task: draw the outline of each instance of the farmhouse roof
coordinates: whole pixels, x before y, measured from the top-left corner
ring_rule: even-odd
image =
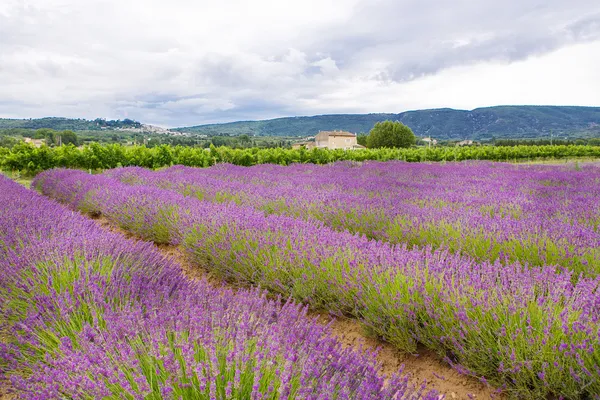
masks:
[[[355,137],[356,135],[350,132],[344,131],[322,131],[318,133],[321,134],[325,134],[328,136],[334,136],[351,137]]]

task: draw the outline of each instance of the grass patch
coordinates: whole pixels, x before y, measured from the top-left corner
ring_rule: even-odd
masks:
[[[34,177],[32,176],[26,175],[18,171],[0,171],[0,175],[1,174],[18,183],[28,188],[32,187],[31,186],[31,183]]]

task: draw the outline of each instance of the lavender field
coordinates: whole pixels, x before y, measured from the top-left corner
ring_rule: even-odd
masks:
[[[110,171],[106,174],[129,184],[139,184],[173,190],[185,195],[212,202],[229,202],[258,209],[268,214],[288,215],[296,218],[317,220],[336,230],[347,231],[394,244],[441,247],[482,260],[509,262],[518,261],[536,266],[553,265],[594,276],[600,271],[600,166],[577,167],[527,166],[488,163],[424,164],[409,164],[400,162],[370,163],[365,164],[339,163],[328,166],[302,164],[286,167],[268,164],[247,168],[226,164],[206,169],[175,167],[156,172],[140,168],[123,168]]]
[[[32,185],[42,193],[85,213],[103,216],[134,235],[158,243],[178,244],[197,267],[211,270],[227,280],[258,286],[318,309],[359,319],[371,332],[405,352],[414,352],[423,345],[462,373],[477,377],[513,398],[594,398],[600,396],[600,281],[598,268],[600,167],[594,166],[519,166],[500,164],[461,164],[411,165],[403,163],[338,164],[327,166],[301,165],[282,167],[269,165],[246,168],[223,165],[201,170],[177,167],[155,172],[138,168],[122,168],[96,176],[73,170],[54,170],[41,173]]]
[[[293,302],[267,298],[264,292],[256,289],[227,290],[214,288],[206,282],[187,279],[178,265],[162,256],[151,243],[126,239],[123,235],[103,230],[92,220],[0,176],[0,299],[2,338],[0,345],[1,378],[10,383],[14,396],[27,399],[326,399],[438,399],[437,393],[411,388],[405,375],[380,376],[371,354],[345,349],[331,336],[327,328],[306,316],[306,308]],[[183,236],[175,230],[178,219],[158,202],[152,207],[152,193],[163,194],[160,190],[127,187],[131,191],[117,192],[121,206],[111,200],[102,211],[116,219],[129,201],[150,213],[137,215],[149,224],[148,238],[167,240],[160,235],[171,234],[171,241]],[[57,199],[75,205],[92,204],[91,188],[106,193],[116,181],[72,171],[53,171],[39,178],[37,184],[48,192],[52,183]],[[159,227],[171,217],[172,224]]]
[[[226,164],[202,170],[178,166],[156,171],[133,167],[108,170],[99,176],[65,168],[42,172],[31,186],[58,203],[2,178],[0,182],[0,262],[3,268],[0,302],[9,339],[0,349],[4,374],[23,398],[253,398],[355,398],[359,399],[438,398],[437,393],[410,386],[407,375],[381,376],[373,355],[344,348],[328,332],[328,328],[309,318],[300,304],[360,321],[371,334],[409,354],[427,348],[460,373],[474,377],[511,398],[597,398],[600,394],[600,169],[597,165],[533,166],[484,163],[415,164],[374,163],[238,167]],[[150,243],[180,247],[191,265],[249,289],[229,290],[185,278],[179,265],[165,257]],[[91,216],[100,216],[126,232],[149,242],[138,242],[104,230],[76,210]]]

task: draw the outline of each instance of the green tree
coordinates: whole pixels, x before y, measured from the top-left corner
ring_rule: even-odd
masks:
[[[8,136],[0,136],[0,147],[11,148],[19,142],[16,138]]]
[[[78,142],[78,139],[76,133],[70,130],[65,130],[63,131],[55,134],[56,137],[60,136],[61,137],[61,141],[59,142],[63,145],[70,144],[77,146]]]
[[[357,137],[357,142],[358,144],[363,146],[367,146],[367,141],[368,135],[364,134],[358,134]]]
[[[42,128],[37,130],[36,131],[34,137],[36,139],[44,139],[46,144],[49,145],[54,144],[57,132],[52,129],[46,128]]]
[[[370,132],[367,138],[367,147],[372,148],[408,148],[416,143],[416,138],[412,130],[405,125],[397,121],[385,121],[381,122],[377,122]]]
[[[247,134],[241,134],[238,139],[240,143],[243,147],[249,147],[250,143],[251,145],[251,140]]]

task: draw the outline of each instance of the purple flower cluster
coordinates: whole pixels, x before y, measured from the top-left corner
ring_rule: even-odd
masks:
[[[416,351],[417,342],[429,347],[463,373],[475,375],[517,397],[542,398],[549,396],[569,398],[592,398],[600,396],[600,277],[575,277],[571,270],[557,271],[554,266],[525,267],[518,262],[481,261],[442,249],[410,247],[371,240],[362,235],[335,230],[319,221],[276,214],[267,215],[253,207],[227,202],[202,201],[175,191],[142,184],[153,173],[127,170],[114,171],[122,181],[104,176],[92,176],[79,171],[57,170],[45,172],[36,179],[35,186],[45,194],[58,199],[76,199],[70,203],[73,207],[101,213],[124,228],[146,238],[156,238],[182,245],[196,264],[210,268],[227,278],[248,282],[334,312],[352,315],[360,319],[376,334],[406,351]]]
[[[150,398],[217,399],[357,399],[437,398],[436,393],[410,389],[406,376],[378,376],[372,354],[364,354],[345,349],[330,335],[328,329],[306,316],[306,309],[294,303],[268,300],[261,291],[215,289],[203,281],[190,281],[184,277],[179,266],[162,256],[150,243],[128,240],[121,235],[105,231],[92,221],[5,178],[0,178],[0,304],[3,327],[7,329],[9,342],[0,344],[0,364],[2,374],[8,377],[21,398],[42,399]],[[89,201],[91,192],[101,193],[103,182],[83,175],[79,181],[69,180],[55,192],[65,195],[60,200],[82,205]],[[66,171],[56,171],[48,174],[66,176]]]
[[[286,167],[265,164],[249,168],[230,165],[220,165],[205,169],[190,168],[178,166],[155,172],[139,168],[127,168],[108,171],[108,175],[132,184],[136,183],[170,189],[205,200],[220,202],[228,201],[250,206],[266,212],[322,221],[332,228],[363,234],[370,238],[412,245],[442,247],[483,260],[507,262],[519,261],[533,266],[556,265],[589,275],[600,274],[600,167],[591,165],[575,170],[571,167],[541,165],[535,166],[483,163],[416,164],[398,162],[367,162],[363,164],[339,163],[328,166],[303,164]]]

